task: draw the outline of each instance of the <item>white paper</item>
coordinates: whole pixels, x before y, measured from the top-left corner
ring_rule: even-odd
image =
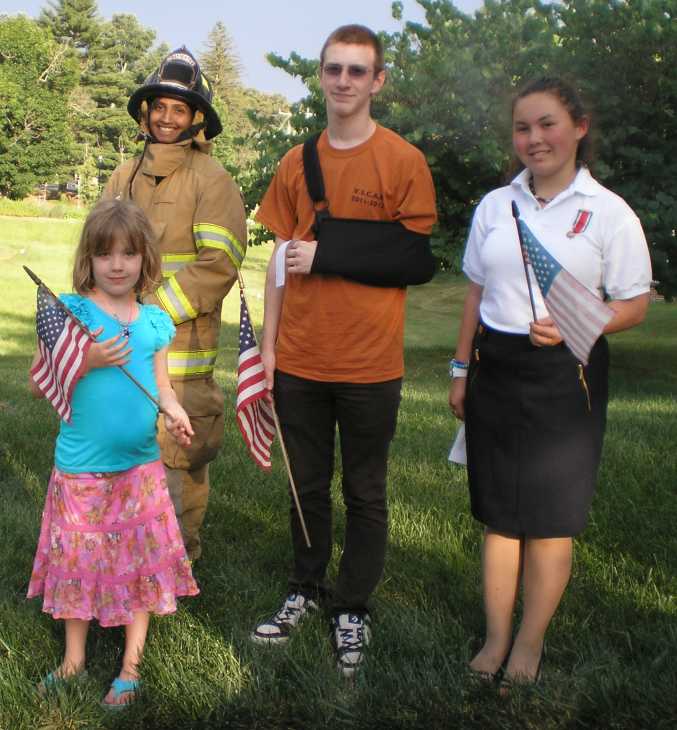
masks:
[[[465,425],[463,422],[458,429],[448,457],[449,461],[455,463],[462,465],[467,465],[466,441],[465,436]]]
[[[281,243],[277,251],[275,261],[275,278],[276,288],[279,288],[285,285],[286,260],[286,252],[288,245],[291,241]]]

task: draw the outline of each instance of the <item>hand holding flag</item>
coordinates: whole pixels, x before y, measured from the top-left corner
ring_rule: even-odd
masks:
[[[531,265],[550,316],[559,330],[566,345],[580,362],[587,366],[590,352],[596,341],[614,315],[613,310],[586,288],[557,261],[538,240],[526,224],[519,216],[519,210],[513,201],[512,208],[516,222],[523,258]],[[527,280],[533,305],[530,279],[527,274]]]

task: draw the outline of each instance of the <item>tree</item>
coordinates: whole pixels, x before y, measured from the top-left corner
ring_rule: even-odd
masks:
[[[109,22],[99,18],[96,0],[49,0],[49,6],[41,13],[40,22],[62,43],[69,44],[78,50],[81,74],[78,85],[73,89],[69,99],[70,125],[75,139],[76,147],[74,174],[78,173],[83,165],[91,167],[90,157],[99,161],[98,170],[105,177],[135,149],[134,143],[138,130],[137,124],[128,115],[126,109],[129,96],[169,51],[165,44],[154,50],[155,32],[141,25],[135,16],[130,14],[114,14]]]
[[[67,125],[66,98],[77,81],[77,60],[67,46],[57,44],[46,30],[25,16],[0,17],[0,107],[4,110],[0,128],[0,193],[16,199],[25,196],[36,183],[57,179],[72,160],[72,137]]]
[[[74,129],[83,161],[88,153],[102,158],[102,170],[109,173],[127,156],[133,153],[138,126],[126,111],[129,97],[158,63],[151,49],[155,39],[155,32],[143,27],[132,14],[114,14],[110,21],[101,22],[95,45],[89,47],[87,63],[83,71],[79,87],[71,99]]]
[[[517,80],[541,74],[547,67],[547,56],[554,43],[554,22],[552,6],[529,0],[487,1],[483,9],[473,17],[466,15],[445,0],[418,0],[426,13],[427,24],[407,23],[403,31],[385,38],[390,80],[374,107],[384,124],[396,130],[425,153],[435,181],[440,222],[433,239],[433,249],[444,266],[458,270],[473,208],[487,191],[501,184],[510,162],[509,98]],[[395,2],[393,10],[396,17],[401,17],[401,5]]]
[[[599,155],[593,171],[609,187],[623,196],[639,215],[647,234],[659,290],[669,299],[677,295],[677,195],[673,192],[677,171],[677,137],[674,133],[677,95],[677,0],[563,0],[557,4],[528,0],[488,0],[473,17],[460,12],[449,0],[417,0],[426,13],[426,24],[406,23],[401,32],[383,36],[390,79],[373,105],[374,116],[422,149],[430,165],[437,190],[440,224],[434,235],[434,250],[444,266],[458,268],[473,209],[483,194],[505,181],[511,167],[510,98],[530,78],[546,75],[564,76],[580,87],[592,105]],[[274,128],[271,118],[258,130],[254,175],[247,180],[246,195],[250,206],[260,199],[281,155],[324,123],[324,108],[317,84],[317,62],[292,55],[287,59],[269,55],[270,63],[305,81],[310,93],[291,109],[291,134]],[[393,16],[402,19],[402,3],[394,2]]]
[[[42,10],[39,22],[50,29],[55,38],[60,42],[67,42],[85,54],[90,46],[95,42],[99,32],[100,22],[96,0],[49,0],[47,7]]]
[[[262,198],[282,156],[294,145],[303,141],[308,135],[323,128],[326,124],[326,115],[324,102],[319,85],[319,61],[306,59],[293,52],[287,60],[271,52],[266,58],[272,65],[302,80],[310,90],[308,96],[293,104],[275,102],[248,115],[253,129],[247,139],[251,157],[247,166],[237,178],[242,188],[248,210],[254,210]],[[265,241],[270,236],[259,226],[250,231],[250,241],[256,244]]]
[[[223,102],[228,103],[233,95],[239,92],[241,85],[241,64],[236,52],[234,43],[223,22],[218,21],[210,32],[206,42],[207,50],[200,55],[200,62],[201,68],[211,82],[215,92]]]
[[[200,54],[201,69],[211,81],[214,94],[213,104],[222,122],[223,131],[214,141],[213,154],[240,183],[246,185],[251,176],[251,170],[256,154],[251,145],[259,129],[259,119],[286,109],[288,105],[285,99],[278,95],[268,95],[243,86],[240,78],[241,66],[231,37],[223,23],[219,21],[210,32],[206,44],[206,51]]]
[[[646,232],[652,256],[654,277],[659,281],[658,290],[671,300],[677,295],[677,240],[675,230],[677,218],[677,194],[674,189],[677,176],[677,76],[677,2],[673,0],[628,0],[624,2],[609,0],[568,0],[558,9],[559,37],[556,60],[574,79],[578,79],[592,107],[597,157],[596,174],[606,185],[626,199],[638,214]]]

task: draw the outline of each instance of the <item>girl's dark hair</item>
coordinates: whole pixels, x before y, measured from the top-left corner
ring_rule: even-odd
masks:
[[[558,77],[541,77],[527,82],[517,93],[513,99],[511,109],[513,115],[517,101],[535,93],[547,93],[556,97],[567,110],[573,122],[577,123],[584,119],[590,120],[590,116],[584,106],[579,94],[571,84]],[[589,167],[592,161],[592,143],[590,137],[590,128],[587,133],[579,142],[577,148],[576,161],[577,167],[584,166]],[[524,166],[520,164],[520,168]]]
[[[92,257],[108,253],[116,241],[123,241],[132,248],[134,252],[142,254],[142,268],[135,290],[138,295],[149,293],[157,287],[160,279],[160,256],[156,246],[152,226],[144,212],[135,204],[126,200],[111,199],[101,201],[94,206],[84,224],[78,246],[76,250],[73,273],[73,289],[82,296],[92,290],[95,284],[93,276]]]

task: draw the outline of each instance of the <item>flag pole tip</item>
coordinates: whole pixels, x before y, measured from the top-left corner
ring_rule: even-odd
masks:
[[[42,284],[40,280],[37,276],[28,266],[24,265],[23,266],[24,270],[34,282],[38,285]]]

